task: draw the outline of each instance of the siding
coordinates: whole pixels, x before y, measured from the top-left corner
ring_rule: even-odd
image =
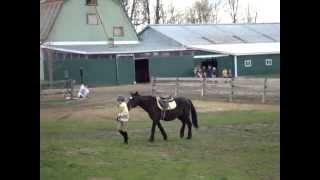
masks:
[[[150,72],[151,76],[160,77],[192,77],[193,75],[194,60],[193,60],[192,56],[178,56],[174,57],[151,57],[149,60],[149,64]]]
[[[238,74],[239,76],[248,75],[269,74],[276,74],[280,73],[280,56],[279,54],[277,55],[263,55],[243,56],[239,56],[237,57],[238,63]],[[245,67],[244,65],[244,61],[248,59],[251,59],[252,67]],[[265,59],[272,59],[272,66],[266,66],[265,63]]]

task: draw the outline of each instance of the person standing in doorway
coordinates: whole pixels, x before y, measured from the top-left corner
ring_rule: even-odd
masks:
[[[222,73],[223,77],[223,78],[227,78],[228,77],[228,73],[227,69],[223,69]]]
[[[212,70],[213,78],[216,78],[216,67],[212,67]]]
[[[202,78],[206,78],[207,77],[207,73],[206,66],[202,66]]]
[[[211,66],[212,65],[209,65],[207,71],[207,76],[208,78],[212,78],[213,74],[213,70]]]
[[[230,68],[228,71],[228,77],[231,78],[233,77],[232,70]]]

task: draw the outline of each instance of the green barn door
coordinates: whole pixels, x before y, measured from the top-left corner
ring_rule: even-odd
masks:
[[[116,60],[117,72],[117,78],[118,84],[133,84],[133,83],[135,80],[135,69],[133,56],[117,56]]]

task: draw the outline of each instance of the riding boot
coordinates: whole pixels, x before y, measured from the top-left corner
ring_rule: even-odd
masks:
[[[117,131],[121,134],[124,139],[125,139],[125,136],[123,131],[121,130]]]
[[[127,132],[123,132],[124,136],[124,143],[127,144],[128,144],[128,136]]]

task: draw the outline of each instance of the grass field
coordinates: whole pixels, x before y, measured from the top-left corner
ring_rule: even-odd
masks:
[[[122,139],[115,129],[115,122],[110,119],[97,119],[83,121],[75,118],[42,119],[40,132],[41,136],[40,153],[40,174],[42,180],[173,180],[177,179],[182,180],[273,180],[280,179],[280,127],[279,112],[267,111],[228,111],[224,112],[206,112],[198,113],[200,129],[193,130],[193,138],[189,140],[179,138],[179,129],[181,125],[179,121],[164,122],[163,125],[168,135],[169,141],[163,141],[160,133],[157,128],[154,144],[147,141],[150,133],[151,121],[146,118],[131,119],[129,123],[129,145],[122,144]]]

